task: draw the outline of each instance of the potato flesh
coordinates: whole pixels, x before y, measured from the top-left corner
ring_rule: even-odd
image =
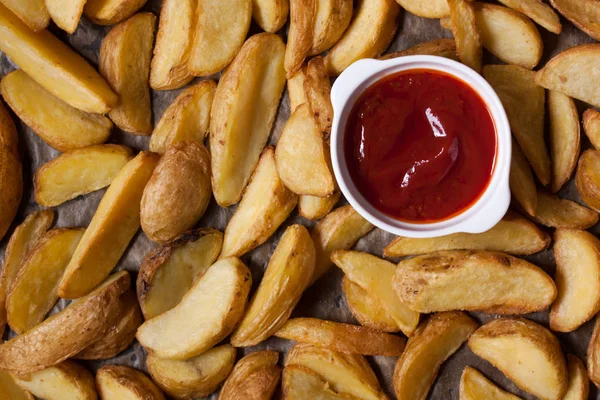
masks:
[[[550,143],[552,159],[552,192],[557,192],[571,177],[575,168],[580,151],[580,128],[579,115],[574,102],[570,97],[558,92],[552,90],[548,92],[548,108],[550,120]]]
[[[535,181],[529,164],[517,142],[512,138],[512,156],[509,180],[509,183],[512,194],[521,207],[531,216],[535,216],[537,204],[537,190]]]
[[[597,22],[600,18],[600,4],[593,0],[580,0],[576,1],[568,0],[550,0],[550,4],[560,13],[577,27],[596,40],[600,40],[600,29]]]
[[[76,30],[83,12],[84,5],[86,4],[87,0],[73,0],[66,2],[63,0],[45,0],[45,4],[52,19],[58,27],[67,32],[72,34]]]
[[[101,400],[165,400],[165,396],[147,376],[142,372],[130,367],[109,365],[99,369],[96,376],[96,384]]]
[[[265,31],[270,33],[274,33],[280,30],[288,19],[289,9],[290,5],[288,0],[253,0],[252,8],[254,21]]]
[[[538,201],[534,219],[539,223],[546,226],[556,228],[563,228],[586,229],[591,227],[597,223],[599,218],[598,213],[570,200],[562,199],[539,190],[537,197]]]
[[[422,17],[427,18],[441,18],[446,16],[450,14],[450,10],[448,4],[446,0],[431,0],[425,1],[403,0],[397,0],[400,5],[405,9],[412,14]]]
[[[92,374],[84,367],[72,361],[67,360],[61,363],[43,370],[24,375],[15,375],[15,380],[19,386],[40,398],[47,400],[96,400],[97,396],[94,378]]]
[[[292,115],[299,106],[308,102],[307,97],[304,88],[305,70],[301,68],[293,75],[287,79],[287,85],[288,93],[290,104],[290,115]]]
[[[378,58],[384,60],[402,56],[415,55],[434,55],[452,59],[459,62],[456,50],[456,42],[452,39],[439,39],[432,41],[421,43],[407,49],[400,51],[386,54]]]
[[[0,0],[3,5],[22,20],[29,28],[36,32],[38,32],[46,28],[49,24],[50,20],[50,16],[43,0]]]
[[[499,2],[511,8],[524,14],[540,25],[551,32],[558,34],[562,31],[562,27],[559,17],[550,6],[544,3],[540,0],[499,0]]]
[[[482,374],[474,368],[467,366],[464,370],[461,376],[460,387],[460,400],[479,400],[483,399],[498,400],[520,400],[520,398],[499,388]]]
[[[450,11],[452,33],[456,42],[457,52],[461,62],[478,72],[481,72],[482,60],[481,37],[479,28],[477,25],[475,7],[469,0],[448,0],[448,4]]]
[[[61,152],[103,143],[108,139],[113,126],[112,122],[104,116],[95,114],[90,114],[73,107],[51,93],[44,88],[22,70],[17,70],[4,76],[0,84],[3,97],[13,111],[49,145]]]
[[[93,21],[94,23],[102,25],[111,25],[116,24],[130,17],[144,5],[148,0],[87,0],[84,10],[85,15]]]
[[[257,400],[269,400],[277,388],[281,374],[281,368],[277,365],[279,354],[274,351],[265,350],[248,354],[237,362],[224,384],[219,395],[219,400],[242,400],[246,399]]]
[[[352,18],[353,10],[353,4],[352,0],[316,0],[316,13],[314,19],[314,30],[312,40],[312,46],[308,54],[310,56],[317,55],[331,48],[341,37],[349,25]]]
[[[298,211],[301,216],[308,219],[315,220],[323,218],[330,212],[340,199],[342,193],[338,190],[335,190],[333,194],[323,197],[304,195],[299,196],[298,205]]]
[[[589,207],[600,213],[600,151],[590,149],[583,152],[579,160],[575,179],[578,192],[581,198]]]
[[[282,385],[283,397],[287,400],[312,400],[316,399],[323,400],[335,400],[348,399],[348,396],[336,393],[328,387],[327,382],[315,372],[307,368],[297,365],[294,365],[284,368],[283,372]]]
[[[348,277],[344,276],[342,280],[342,289],[349,309],[356,320],[363,326],[384,332],[397,332],[401,330],[400,326],[396,322],[392,316],[383,305],[379,299],[371,295],[355,283],[351,281]]]
[[[55,159],[41,166],[35,173],[34,180],[35,199],[38,204],[48,207],[56,206],[75,198],[109,186],[112,181],[132,157],[130,149],[124,146],[114,145],[97,145],[71,151],[64,153]]]
[[[6,371],[0,369],[0,392],[10,400],[34,400],[33,396],[18,386],[12,376]]]
[[[571,354],[566,355],[568,374],[568,383],[567,390],[562,400],[585,400],[589,398],[589,381],[587,371],[582,361],[578,357]]]

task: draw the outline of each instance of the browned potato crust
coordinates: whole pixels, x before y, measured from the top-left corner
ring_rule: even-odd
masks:
[[[313,56],[321,53],[329,49],[337,43],[351,22],[353,11],[353,0],[316,0],[316,13],[314,19],[314,33],[312,39],[312,47],[309,52],[308,56]]]
[[[322,134],[324,139],[328,139],[330,135],[333,118],[333,107],[331,101],[331,85],[323,58],[319,56],[312,59],[306,64],[304,75],[303,85],[308,105],[312,115]]]
[[[84,14],[95,23],[101,25],[111,25],[116,24],[128,18],[134,14],[148,1],[146,0],[87,0],[84,10]]]
[[[124,398],[140,400],[166,400],[163,394],[158,388],[144,373],[136,369],[126,366],[108,365],[99,369],[96,375],[96,384],[99,393],[102,400],[119,400]]]
[[[537,190],[535,180],[529,164],[519,145],[513,138],[512,141],[512,156],[509,180],[510,189],[513,197],[526,213],[531,216],[535,216],[537,204]]]
[[[280,380],[281,373],[281,369],[277,364],[279,356],[277,352],[265,350],[267,351],[258,351],[247,355],[238,361],[225,382],[218,397],[219,400],[270,400]]]
[[[600,212],[600,151],[591,149],[589,149],[583,152],[579,160],[575,178],[577,190],[581,198],[588,206],[596,211]]]
[[[290,21],[284,64],[288,79],[301,67],[304,60],[308,55],[313,43],[315,19],[317,8],[317,0],[290,0]]]
[[[482,48],[480,30],[476,22],[475,4],[468,0],[448,0],[448,5],[450,10],[451,26],[452,31],[457,47],[457,52],[461,62],[478,72],[481,72],[482,60]]]
[[[593,331],[587,350],[587,367],[589,375],[589,379],[598,387],[600,387],[600,318],[596,317]]]
[[[384,60],[403,56],[416,55],[434,55],[452,59],[458,61],[458,56],[456,50],[456,42],[452,39],[440,39],[421,43],[407,49],[400,51],[386,54],[378,58]]]
[[[600,112],[599,112],[592,108],[588,108],[583,114],[583,125],[584,131],[591,143],[596,149],[600,149]]]
[[[23,189],[22,166],[19,154],[17,150],[18,138],[16,129],[14,124],[8,113],[0,102],[0,208],[2,211],[0,214],[0,239],[3,238],[10,226],[17,212],[21,200]]]
[[[549,194],[542,190],[537,192],[537,207],[533,219],[537,222],[548,227],[559,228],[588,229],[597,223],[599,218],[598,213],[575,202],[557,197]]]

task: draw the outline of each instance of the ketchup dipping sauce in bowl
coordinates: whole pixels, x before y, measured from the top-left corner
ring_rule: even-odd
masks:
[[[431,237],[459,232],[480,233],[494,226],[506,212],[510,201],[510,192],[508,182],[511,152],[510,128],[500,101],[491,87],[476,72],[461,64],[445,58],[430,56],[409,56],[384,61],[362,60],[353,64],[338,77],[332,90],[334,113],[331,148],[334,171],[342,192],[357,211],[374,225],[395,234],[414,237]]]

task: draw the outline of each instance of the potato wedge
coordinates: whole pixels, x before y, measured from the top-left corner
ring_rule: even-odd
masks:
[[[593,0],[579,0],[575,1],[571,0],[550,0],[550,4],[561,14],[577,27],[596,40],[600,40],[600,28],[597,22],[600,18],[600,4]]]
[[[176,399],[193,399],[206,397],[214,392],[230,373],[234,365],[236,356],[236,349],[228,343],[211,349],[198,356],[180,361],[159,358],[150,353],[146,362],[149,374],[160,388],[166,393]]]
[[[15,381],[8,371],[0,370],[0,392],[7,398],[11,400],[35,400],[33,396],[28,392],[22,389]]]
[[[308,55],[313,43],[315,20],[317,9],[317,0],[290,0],[290,21],[287,41],[284,62],[284,66],[288,77],[290,77],[301,67],[304,60]]]
[[[263,152],[242,200],[233,216],[230,220],[225,230],[221,257],[240,256],[246,253],[267,241],[276,230],[288,217],[296,205],[298,197],[285,186],[278,175],[275,162],[275,150],[270,145]]]
[[[313,273],[316,257],[314,244],[306,228],[297,224],[288,227],[281,238],[267,266],[261,281],[249,304],[246,312],[238,327],[230,339],[231,344],[237,347],[246,347],[256,345],[270,336],[282,326],[288,319],[309,283]]]
[[[306,64],[306,70],[303,82],[304,89],[311,114],[325,139],[328,139],[330,134],[333,120],[333,108],[331,100],[331,85],[324,62],[323,57],[315,57]]]
[[[308,344],[299,343],[292,347],[289,352],[285,363],[286,367],[297,365],[307,368],[315,372],[325,380],[331,389],[338,393],[347,395],[352,398],[371,400],[378,400],[386,398],[373,371],[365,358],[359,354],[346,354]]]
[[[47,400],[62,400],[66,399],[81,400],[96,400],[98,397],[96,390],[94,376],[86,368],[75,362],[66,360],[58,364],[39,371],[20,375],[13,375],[15,381],[20,387],[38,397]]]
[[[557,290],[553,280],[542,270],[529,262],[501,253],[482,251],[457,251],[438,252],[401,261],[398,265],[393,284],[400,300],[414,310],[424,313],[455,310],[480,311],[497,314],[524,314],[544,310],[550,306],[557,296]],[[484,287],[487,289],[473,294],[473,288]],[[520,284],[527,281],[527,285]]]
[[[478,356],[489,362],[501,371],[519,387],[523,390],[534,395],[543,400],[560,400],[567,390],[567,370],[565,360],[558,340],[550,331],[534,322],[524,319],[504,319],[493,320],[485,324],[472,334],[468,342],[471,350]]]
[[[149,80],[150,87],[155,90],[173,90],[184,86],[192,80],[193,76],[189,70],[188,64],[193,38],[197,0],[164,0],[161,7],[158,30],[154,47]]]
[[[270,33],[274,33],[280,30],[287,21],[290,7],[289,0],[253,0],[252,11],[252,15],[255,22],[265,31]]]
[[[18,273],[13,280],[8,290],[6,301],[7,319],[10,327],[18,334],[22,334],[41,322],[54,305],[58,299],[56,289],[65,270],[83,234],[84,229],[68,228],[61,228],[49,231],[38,240],[34,248],[29,251],[20,268]]]
[[[310,56],[317,55],[331,48],[341,37],[349,25],[352,18],[353,10],[353,4],[352,0],[316,0],[316,13],[314,17],[314,31],[312,35],[312,46],[308,54]]]
[[[304,88],[305,68],[301,68],[293,75],[287,79],[287,85],[288,93],[290,104],[290,115],[294,113],[297,108],[301,105],[307,102],[307,99]]]
[[[249,30],[252,13],[252,0],[200,0],[197,6],[193,30],[193,39],[189,56],[188,69],[191,74],[198,76],[206,76],[214,74],[222,70],[236,57],[245,40]]]
[[[278,385],[281,374],[281,368],[277,365],[279,354],[274,351],[264,350],[266,351],[258,351],[247,355],[238,361],[225,382],[219,395],[219,400],[270,400]]]
[[[524,14],[549,31],[558,34],[562,32],[562,27],[559,16],[554,11],[551,7],[540,0],[499,0],[499,2],[515,10]]]
[[[551,173],[550,160],[544,139],[544,114],[545,92],[543,88],[536,85],[533,80],[534,72],[518,66],[510,65],[486,65],[483,69],[483,76],[496,91],[507,113],[513,134],[536,175],[542,184],[546,185],[550,183]]]
[[[219,261],[211,266],[205,274],[196,281],[177,306],[152,319],[148,320],[140,327],[136,336],[138,340],[146,349],[150,353],[158,357],[179,360],[184,360],[198,355],[209,349],[226,337],[233,331],[243,316],[251,284],[251,274],[247,267],[237,258],[231,257]]]
[[[325,58],[325,62],[329,76],[337,76],[352,63],[360,59],[377,57],[382,54],[389,45],[396,33],[401,7],[393,0],[378,0],[366,1],[362,0],[355,11],[353,19],[349,26],[340,39],[331,49]]]
[[[73,107],[78,108],[84,111],[102,114],[118,104],[119,99],[106,82],[83,57],[77,54],[48,31],[43,31],[35,33],[3,6],[0,4],[0,50],[7,54],[20,68],[48,91]]]
[[[478,72],[481,72],[482,60],[482,47],[480,29],[478,26],[474,4],[467,0],[447,0],[450,11],[451,27],[456,44],[458,56],[461,62]]]
[[[600,212],[600,176],[599,172],[600,164],[600,151],[589,149],[584,151],[579,160],[575,178],[577,190],[581,198],[588,206],[596,211]]]
[[[521,400],[520,398],[512,394],[501,389],[489,380],[481,373],[475,369],[467,365],[462,374],[461,377],[459,392],[460,400],[479,400],[483,399],[506,400]]]
[[[151,319],[175,307],[192,286],[195,279],[204,274],[217,258],[221,251],[223,236],[222,232],[212,229],[201,228],[188,231],[174,241],[158,246],[147,255],[141,265],[136,283],[138,300],[145,318]]]
[[[73,0],[66,2],[63,0],[45,0],[46,7],[52,19],[58,27],[67,32],[72,34],[76,30],[83,12],[84,5],[86,4],[87,0]]]
[[[447,0],[431,0],[425,1],[403,0],[396,0],[404,9],[412,14],[416,15],[420,17],[429,18],[441,18],[446,16],[450,14],[450,11]]]
[[[393,381],[396,397],[400,400],[425,400],[442,363],[458,350],[461,346],[477,328],[478,324],[465,313],[461,312],[446,312],[432,315],[425,321],[421,323],[413,335],[409,338],[405,350],[397,362],[394,370]]]
[[[34,189],[35,199],[38,204],[47,207],[57,206],[67,201],[103,188],[109,186],[113,179],[117,176],[119,172],[132,158],[132,150],[125,146],[109,144],[86,147],[66,152],[53,160],[43,165],[34,174]]]
[[[486,250],[504,252],[515,255],[530,255],[545,250],[550,244],[551,240],[549,235],[527,219],[514,212],[509,211],[499,223],[488,231],[480,234],[458,233],[436,238],[420,238],[397,237],[384,250],[384,257],[403,257],[409,255],[415,255],[447,250]]]
[[[570,179],[575,169],[580,152],[580,126],[579,117],[575,103],[570,97],[558,92],[550,90],[548,93],[548,109],[550,120],[550,144],[552,160],[552,179],[551,190],[555,193]]]
[[[99,369],[96,375],[96,384],[101,400],[165,400],[165,397],[158,387],[142,372],[136,369],[126,366],[108,365]]]
[[[512,156],[509,180],[510,189],[513,197],[526,213],[531,216],[535,216],[537,205],[537,190],[535,180],[529,164],[519,145],[513,138],[512,141]]]
[[[378,58],[384,60],[403,56],[416,55],[434,55],[452,59],[458,62],[458,56],[456,50],[456,42],[452,39],[440,39],[421,43],[407,49],[400,51],[386,54]],[[445,0],[443,4],[448,4]],[[428,3],[420,3],[424,5]]]
[[[550,60],[545,67],[535,73],[535,83],[547,89],[558,91],[577,99],[581,100],[597,107],[600,107],[600,94],[589,82],[596,81],[600,76],[600,71],[594,68],[600,60],[600,44],[589,44],[572,47],[562,52]]]
[[[120,97],[120,104],[109,111],[108,115],[119,128],[130,133],[141,135],[150,135],[152,131],[152,115],[149,82],[150,66],[156,21],[156,17],[151,13],[139,13],[116,26],[104,38],[100,49],[99,62],[99,70],[114,90]]]
[[[4,5],[8,9],[17,16],[31,29],[36,32],[44,30],[49,24],[50,20],[50,16],[43,0],[0,0],[0,3]]]
[[[274,335],[278,337],[299,342],[327,348],[344,353],[353,353],[367,355],[374,355],[397,356],[401,354],[405,344],[405,338],[385,333],[375,331],[365,327],[311,318],[291,318]]]
[[[342,280],[342,288],[347,305],[355,319],[363,326],[376,330],[384,332],[399,332],[401,328],[387,309],[383,307],[382,301],[371,295],[357,284],[352,281],[345,275]]]
[[[267,142],[285,83],[285,72],[283,64],[285,46],[280,38],[273,34],[262,33],[255,35],[248,39],[230,66],[220,79],[212,106],[210,128],[210,145],[212,161],[212,180],[214,195],[218,204],[224,207],[238,202],[258,161],[260,155]]]
[[[590,379],[597,387],[600,386],[600,318],[596,317],[592,335],[588,346],[587,353],[587,367]]]
[[[301,216],[308,219],[315,220],[323,218],[330,212],[340,199],[341,193],[339,189],[336,189],[330,196],[322,197],[307,195],[303,195],[299,196],[298,205],[298,211]]]
[[[350,280],[357,284],[370,295],[380,300],[381,304],[388,312],[404,333],[408,336],[412,335],[419,322],[420,314],[412,310],[402,303],[396,293],[392,285],[394,277],[396,266],[392,263],[367,253],[355,251],[337,250],[332,253],[331,259],[344,273]]]
[[[148,0],[87,0],[84,10],[84,14],[95,23],[101,25],[113,25],[125,20],[137,12]]]
[[[599,112],[592,108],[588,108],[583,114],[583,118],[582,119],[584,131],[591,143],[596,149],[600,149],[600,112]]]
[[[0,216],[0,240],[3,238],[10,226],[17,212],[22,197],[23,189],[23,182],[22,165],[19,152],[17,148],[18,142],[18,138],[15,125],[5,108],[0,104],[0,137],[2,142],[0,144],[0,209],[2,209]]]
[[[545,226],[556,228],[586,229],[595,225],[598,221],[598,213],[575,202],[557,197],[540,190],[537,195],[538,200],[534,220],[539,223]]]
[[[73,299],[78,298],[88,293],[97,285],[105,279],[121,257],[140,226],[139,218],[140,210],[140,201],[144,188],[150,177],[158,161],[159,155],[148,152],[141,152],[124,166],[114,179],[104,195],[72,258],[58,287],[57,292],[60,297]]]
[[[142,196],[140,221],[142,229],[149,238],[158,243],[164,243],[175,239],[196,224],[204,213],[212,196],[210,177],[210,154],[204,145],[200,142],[192,140],[180,142],[171,146],[161,158],[145,188]]]
[[[292,365],[284,368],[282,376],[282,383],[283,399],[288,400],[312,400],[316,399],[323,400],[348,400],[349,396],[343,394],[339,394],[335,392],[330,388],[328,383],[318,374],[310,369],[299,365]]]
[[[589,398],[589,381],[587,371],[581,359],[571,354],[567,354],[566,357],[568,373],[568,383],[567,390],[562,400],[585,400]]]
[[[3,77],[0,83],[3,98],[20,119],[26,124],[50,146],[62,152],[75,149],[103,143],[107,140],[113,127],[112,123],[106,116],[95,114],[89,114],[71,106],[52,94],[21,70],[16,70]]]
[[[157,124],[151,136],[149,145],[150,151],[162,154],[166,152],[169,147],[179,142],[187,140],[196,140],[202,143],[209,132],[210,114],[215,91],[217,84],[212,80],[205,80],[184,90],[171,104],[166,110]]]
[[[18,148],[19,142],[19,138],[13,121],[11,116],[8,111],[4,106],[5,105],[0,105],[0,127],[2,127],[0,130],[0,148],[6,149],[14,154],[19,154],[19,150]]]
[[[129,272],[121,271],[114,274],[88,295],[71,304],[60,312],[50,317],[29,331],[6,342],[0,346],[0,368],[16,373],[27,373],[37,371],[61,362],[79,352],[107,334],[123,311],[122,304],[119,300],[120,296],[129,289],[130,283]]]

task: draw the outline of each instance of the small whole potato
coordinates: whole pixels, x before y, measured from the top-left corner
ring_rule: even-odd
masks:
[[[190,228],[194,226],[204,213],[211,196],[210,163],[210,155],[205,146],[196,141],[184,141],[171,146],[161,159],[144,191],[141,203],[141,227],[148,237],[155,242],[162,243],[174,239]]]

